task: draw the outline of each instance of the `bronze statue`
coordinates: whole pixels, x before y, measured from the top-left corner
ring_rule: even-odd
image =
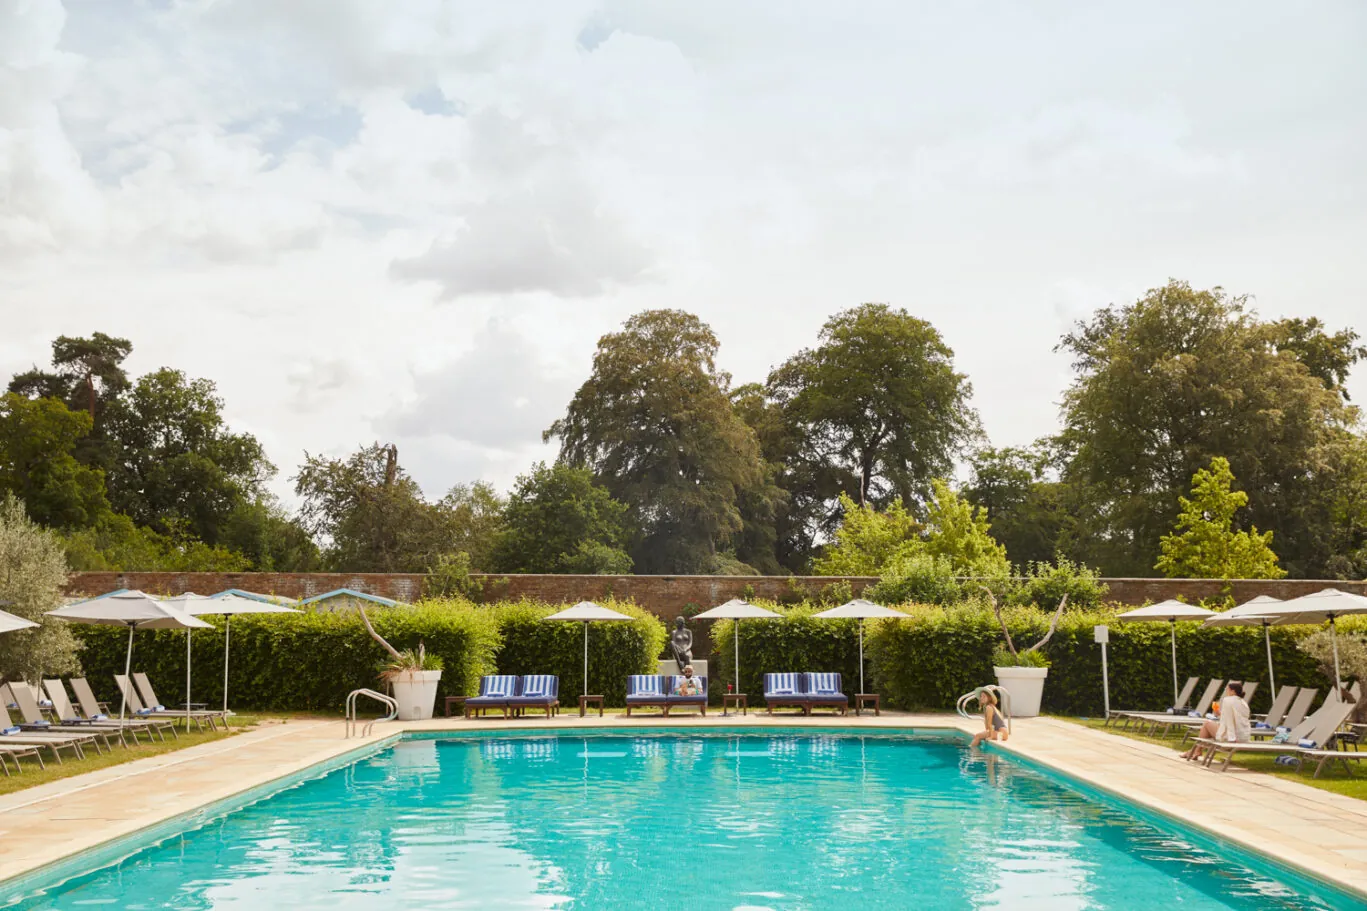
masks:
[[[684,668],[692,664],[692,650],[693,640],[692,633],[685,627],[685,618],[677,617],[675,623],[675,628],[671,634],[670,647],[677,666],[677,672],[682,673]]]

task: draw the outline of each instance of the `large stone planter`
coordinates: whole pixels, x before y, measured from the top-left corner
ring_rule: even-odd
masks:
[[[426,720],[433,717],[437,688],[442,673],[439,669],[431,671],[404,671],[390,679],[394,697],[398,704],[398,719],[406,721],[415,720]]]
[[[1003,706],[1012,718],[1034,717],[1039,715],[1045,679],[1048,672],[1048,668],[1024,667],[993,667],[999,685],[1009,694],[1009,706]]]

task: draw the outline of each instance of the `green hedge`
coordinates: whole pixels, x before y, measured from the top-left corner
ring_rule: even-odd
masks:
[[[445,667],[437,696],[477,693],[480,676],[492,673],[552,673],[561,677],[562,700],[571,705],[582,684],[582,625],[577,623],[545,622],[541,619],[559,609],[525,602],[477,606],[461,599],[432,599],[411,607],[367,609],[376,630],[399,650],[424,644],[428,652],[442,657]],[[348,692],[360,687],[378,687],[377,666],[387,653],[369,637],[355,612],[344,611],[275,615],[241,615],[232,621],[230,702],[237,709],[340,710]],[[626,674],[652,672],[665,640],[664,626],[657,618],[629,604],[613,603],[612,608],[634,616],[633,622],[593,623],[590,629],[590,688],[613,704],[624,703]],[[181,701],[185,674],[185,633],[173,631],[145,631],[135,634],[134,668],[148,673],[164,702]],[[80,626],[74,628],[86,644],[80,658],[95,691],[107,700],[117,697],[112,675],[123,672],[127,634],[119,628]],[[223,634],[221,618],[208,617],[220,630],[193,633],[193,698],[214,705],[222,699]]]
[[[1001,642],[1000,626],[992,612],[978,603],[947,607],[904,605],[908,620],[867,622],[865,636],[868,687],[883,694],[888,706],[913,710],[951,710],[960,695],[993,679],[991,653]],[[1100,714],[1102,707],[1100,648],[1093,640],[1093,627],[1104,623],[1112,629],[1108,653],[1112,708],[1163,708],[1171,702],[1172,686],[1168,624],[1117,622],[1114,609],[1067,611],[1044,652],[1052,662],[1043,697],[1045,711],[1076,715]],[[765,604],[785,616],[780,620],[745,620],[740,625],[741,689],[762,705],[762,673],[785,671],[836,671],[843,674],[846,694],[853,694],[858,682],[857,633],[855,621],[818,620],[810,615],[817,609],[805,606],[786,608]],[[1253,708],[1260,711],[1270,702],[1266,656],[1261,628],[1206,629],[1187,622],[1178,626],[1178,674],[1261,681]],[[1288,626],[1271,631],[1278,684],[1328,688],[1330,682],[1295,644],[1314,629]],[[1018,606],[1005,612],[1017,648],[1026,648],[1044,635],[1052,613]],[[722,686],[733,679],[732,623],[724,620],[713,626],[713,665]]]
[[[584,624],[576,622],[545,622],[544,617],[562,609],[530,602],[497,604],[483,609],[495,618],[502,633],[503,643],[497,654],[497,672],[503,674],[554,674],[560,677],[561,705],[576,705],[576,698],[583,690]],[[633,621],[593,622],[589,624],[589,692],[604,695],[607,705],[625,705],[626,677],[631,674],[654,673],[667,636],[664,624],[655,616],[630,603],[603,601],[604,606],[632,616]]]

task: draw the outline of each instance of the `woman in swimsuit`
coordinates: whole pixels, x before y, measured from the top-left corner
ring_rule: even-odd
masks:
[[[996,699],[990,690],[983,689],[979,692],[978,699],[983,711],[984,731],[980,732],[974,736],[971,746],[976,749],[984,740],[996,740],[1007,741],[1009,733],[1005,717],[998,708]]]

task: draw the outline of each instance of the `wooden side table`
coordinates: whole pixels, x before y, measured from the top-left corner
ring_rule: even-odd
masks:
[[[861,710],[867,706],[871,705],[876,716],[881,715],[880,706],[880,694],[861,693],[863,694],[856,694],[855,705],[857,715],[861,714]]]
[[[604,695],[580,695],[578,699],[580,717],[585,717],[587,705],[596,704],[600,718],[604,714],[603,707],[604,699]]]
[[[453,705],[459,708],[462,715],[464,714],[464,703],[468,697],[463,695],[457,696],[446,696],[444,709],[446,717],[451,717]]]
[[[725,693],[723,696],[723,714],[728,714],[727,710],[732,707],[738,708],[742,714],[748,714],[748,698],[746,693]]]

